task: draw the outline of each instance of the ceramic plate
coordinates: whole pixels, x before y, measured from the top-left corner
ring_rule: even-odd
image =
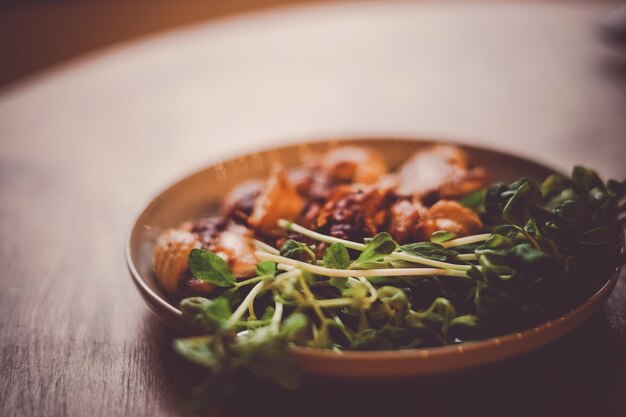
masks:
[[[407,139],[356,139],[307,143],[272,149],[242,156],[214,164],[177,182],[155,197],[136,220],[127,246],[127,262],[134,283],[153,312],[165,323],[183,334],[193,332],[182,319],[180,310],[169,300],[157,283],[152,271],[152,252],[157,237],[165,228],[174,226],[185,220],[206,216],[216,212],[221,198],[234,186],[243,180],[266,177],[272,164],[278,161],[288,167],[298,165],[312,151],[322,151],[341,142],[368,146],[383,152],[391,168],[395,168],[416,149],[434,143],[430,141]],[[452,373],[489,364],[519,355],[550,343],[579,326],[594,314],[608,298],[619,276],[619,268],[600,290],[579,307],[563,316],[528,330],[493,338],[451,346],[393,351],[349,351],[339,352],[311,348],[293,347],[292,353],[299,367],[306,373],[331,376],[358,377],[434,376]],[[487,168],[491,181],[511,181],[524,176],[540,181],[553,172],[550,168],[525,159],[499,152],[463,145],[459,145],[468,152],[472,161]]]

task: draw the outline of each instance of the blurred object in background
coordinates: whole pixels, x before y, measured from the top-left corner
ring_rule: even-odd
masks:
[[[0,88],[15,80],[51,65],[104,46],[135,37],[208,19],[229,16],[237,13],[280,5],[311,2],[308,0],[187,0],[180,2],[165,0],[101,0],[67,1],[15,1],[3,2],[0,6]]]
[[[623,48],[626,52],[626,5],[623,5],[606,14],[600,23],[600,33],[603,39],[607,44],[621,48]]]

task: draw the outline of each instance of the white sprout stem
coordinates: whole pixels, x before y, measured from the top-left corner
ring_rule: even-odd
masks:
[[[261,281],[271,277],[268,275],[262,275],[264,276],[259,276],[242,281],[235,283],[235,287],[240,287],[244,286]]]
[[[252,301],[248,306],[248,318],[253,320],[257,320],[257,318],[254,309],[254,304]]]
[[[388,258],[401,260],[433,267],[438,268],[459,270],[460,271],[464,271],[469,270],[472,266],[464,265],[460,265],[448,263],[429,259],[406,253],[405,252],[395,251],[388,256]]]
[[[253,302],[256,296],[260,293],[264,286],[264,282],[262,281],[254,286],[226,323],[226,327],[230,327],[234,325],[241,318],[248,308]]]
[[[446,248],[449,248],[462,245],[480,242],[487,240],[491,235],[491,233],[484,233],[486,234],[481,234],[464,237],[451,240],[446,242],[440,243],[440,245]]]
[[[362,277],[359,277],[359,281],[363,283],[368,289],[370,293],[370,295],[366,301],[369,305],[375,302],[378,298],[378,296],[376,288],[366,279]]]
[[[298,269],[294,267],[293,266],[282,263],[278,263],[277,265],[277,269],[285,271],[294,271]],[[275,256],[279,256],[281,255],[277,255]]]
[[[467,274],[463,271],[433,268],[400,268],[380,269],[358,270],[349,270],[328,268],[310,264],[276,255],[260,252],[256,252],[255,254],[259,260],[267,260],[292,266],[302,270],[306,270],[318,275],[343,278],[357,277],[400,276],[415,276],[438,275],[451,276],[467,278]]]
[[[316,232],[284,219],[277,220],[279,226],[286,229],[309,237],[316,240],[327,243],[341,243],[348,248],[356,250],[362,251],[366,248],[365,244],[354,242],[329,236]]]
[[[272,333],[276,333],[275,334],[279,332],[279,327],[282,316],[283,310],[283,304],[278,302],[274,305],[276,305],[274,313],[271,319],[271,324]]]
[[[474,254],[459,254],[457,257],[457,259],[465,261],[472,261],[477,260],[477,256]]]
[[[342,239],[336,238],[319,233],[283,219],[278,221],[279,226],[292,231],[322,242],[329,243],[341,243],[348,248],[360,251],[364,251],[367,245]],[[391,259],[397,259],[433,267],[438,268],[451,269],[455,269],[463,271],[470,269],[472,267],[465,265],[459,265],[433,260],[399,251],[398,250],[387,256]]]
[[[253,245],[257,247],[257,248],[266,252],[278,255],[281,252],[275,248],[263,242],[256,239],[252,239],[251,242],[252,240]]]
[[[333,298],[335,299],[330,299],[316,300],[315,303],[318,306],[324,308],[338,307],[342,306],[346,306],[354,304],[355,300],[351,298]]]
[[[335,298],[329,299],[316,300],[315,303],[317,305],[324,308],[345,306],[355,304],[358,300],[351,298]],[[366,305],[370,305],[374,303],[378,298],[376,288],[366,279],[359,276],[359,281],[364,284],[367,288],[370,294],[364,301]]]
[[[320,307],[316,304],[316,300],[314,295],[308,286],[304,277],[301,273],[298,278],[299,281],[306,300],[313,308],[319,319],[323,322],[326,318]]]

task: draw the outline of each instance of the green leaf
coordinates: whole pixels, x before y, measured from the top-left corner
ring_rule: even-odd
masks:
[[[346,248],[345,245],[339,242],[335,242],[325,250],[323,257],[324,266],[328,268],[345,269],[349,266],[350,262],[350,257]]]
[[[430,240],[434,243],[439,244],[449,241],[455,238],[456,237],[454,233],[447,231],[435,231],[431,236]]]
[[[413,311],[409,311],[405,319],[408,326],[417,329],[429,329],[436,332],[442,340],[441,339],[440,343],[444,342],[451,320],[456,316],[456,312],[451,302],[447,299],[442,297],[437,297],[427,310],[417,312]]]
[[[367,280],[371,283],[375,285],[380,285],[387,284],[393,281],[395,277],[375,276],[371,276],[373,277],[368,277]]]
[[[505,260],[506,254],[490,250],[479,251],[479,265],[480,265],[482,274],[486,282],[493,284],[499,284],[503,279],[502,275],[510,275],[512,272]]]
[[[233,287],[223,292],[218,298],[219,299],[223,299],[227,300],[232,309],[232,307],[240,303],[242,299],[241,294],[238,287]]]
[[[304,254],[309,257],[313,261],[315,261],[315,255],[314,250],[315,248],[289,238],[282,246],[280,250],[280,255],[288,258],[293,259],[300,260],[302,255]]]
[[[229,304],[229,300],[225,297],[221,297],[214,300],[208,299],[201,297],[190,297],[182,300],[180,306],[183,318],[195,326],[201,327],[210,332],[214,332],[225,327],[225,324],[232,314]]]
[[[530,204],[538,204],[541,200],[540,192],[535,184],[528,181],[522,184],[514,193],[503,209],[503,218],[508,222],[517,226],[524,227],[530,218]]]
[[[353,269],[367,269],[373,263],[382,261],[397,248],[397,243],[392,238],[390,234],[384,232],[378,234],[369,242],[364,250],[360,255],[357,260],[353,262],[350,266]]]
[[[397,312],[397,314],[404,314],[408,311],[410,307],[408,299],[405,293],[402,289],[390,286],[383,286],[377,290],[378,299],[383,303],[390,307],[393,310]]]
[[[480,207],[484,204],[486,195],[486,190],[482,189],[472,193],[466,196],[460,201],[463,206],[469,208],[476,209]]]
[[[476,315],[465,315],[459,316],[454,318],[450,323],[450,327],[457,327],[457,326],[469,328],[474,328],[478,327],[479,319]]]
[[[452,261],[457,257],[458,253],[453,250],[444,248],[444,247],[436,243],[426,242],[419,242],[402,245],[399,249],[409,254],[421,257],[438,261]]]
[[[303,313],[294,313],[289,316],[282,322],[280,330],[280,335],[288,341],[301,345],[305,344],[306,340],[310,338],[310,329],[309,331],[310,322],[309,318]]]
[[[258,377],[278,384],[285,388],[292,389],[297,387],[301,380],[301,376],[297,367],[294,365],[287,349],[287,341],[279,335],[273,333],[266,327],[254,331],[251,336],[240,338],[239,342],[232,347],[232,349],[245,368]]]
[[[198,279],[222,287],[232,287],[235,283],[235,278],[226,261],[213,252],[203,249],[193,249],[188,256],[188,264],[193,276]]]
[[[257,264],[255,269],[255,273],[259,276],[275,276],[277,269],[277,264],[273,262],[269,261],[262,261]]]
[[[194,337],[174,340],[173,347],[176,352],[188,360],[209,369],[213,374],[217,374],[222,371],[225,365],[224,359],[220,353],[221,349],[219,347],[221,340],[221,336],[203,336],[201,337]]]
[[[607,189],[610,194],[615,198],[618,200],[622,199],[626,194],[626,180],[619,182],[615,180],[609,180],[607,184]]]
[[[492,233],[493,234],[499,235],[503,236],[512,241],[514,241],[517,236],[521,233],[520,229],[518,226],[508,225],[502,225],[497,227],[496,227]]]
[[[450,321],[448,334],[456,340],[465,341],[475,339],[479,337],[480,321],[478,316],[473,314],[469,314],[456,317]]]
[[[543,182],[540,187],[540,191],[543,197],[547,199],[559,194],[573,186],[572,180],[568,177],[564,176],[560,174],[552,174],[546,178]]]
[[[507,261],[515,268],[521,271],[530,271],[545,270],[552,262],[551,257],[544,252],[536,248],[532,244],[524,243],[516,246],[512,249],[507,257]]]
[[[514,245],[512,241],[508,238],[502,235],[496,234],[491,234],[488,239],[484,242],[483,247],[487,249],[511,249]]]
[[[572,173],[572,180],[576,185],[582,189],[582,191],[587,193],[593,189],[598,188],[602,190],[606,189],[603,182],[595,171],[581,166],[574,166]]]

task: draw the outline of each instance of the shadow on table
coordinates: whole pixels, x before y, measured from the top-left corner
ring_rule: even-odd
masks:
[[[604,315],[600,313],[581,328],[554,344],[514,360],[469,373],[453,376],[445,382],[434,382],[407,379],[375,382],[314,378],[308,378],[299,389],[292,391],[281,390],[264,381],[250,380],[240,381],[239,390],[233,397],[206,413],[185,413],[178,409],[182,414],[259,417],[357,415],[361,417],[374,416],[447,416],[470,415],[493,416],[565,416],[616,416],[623,411],[621,397],[625,391],[626,355],[623,344],[612,332]],[[194,367],[177,357],[170,348],[174,333],[162,326],[160,330],[155,330],[164,347],[160,353],[164,380],[172,386],[173,400],[184,402],[193,385],[202,381],[202,374]]]

